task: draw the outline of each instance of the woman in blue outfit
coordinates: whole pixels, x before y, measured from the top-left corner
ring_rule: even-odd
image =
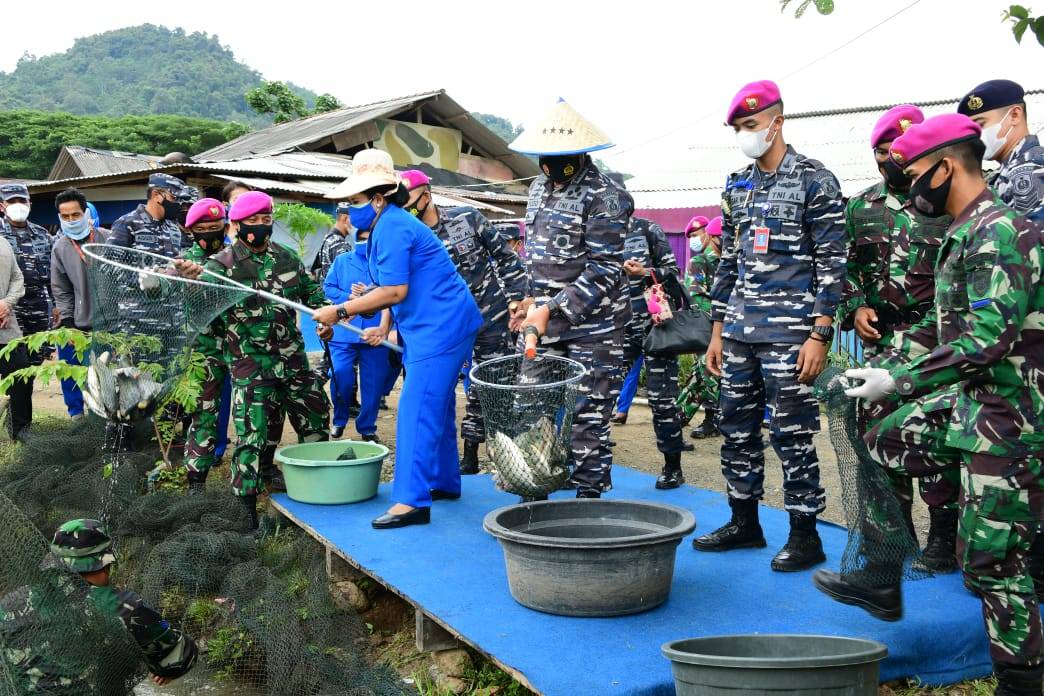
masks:
[[[455,417],[455,388],[461,367],[471,353],[482,319],[472,296],[440,240],[422,222],[401,208],[408,195],[394,170],[391,156],[380,150],[365,150],[353,156],[353,174],[329,196],[351,202],[350,219],[355,230],[371,230],[366,252],[370,283],[378,287],[360,297],[319,309],[313,314],[316,322],[328,325],[389,307],[406,349],[403,358],[406,375],[399,400],[392,506],[371,524],[379,529],[429,523],[432,500],[459,498],[460,492]]]
[[[358,363],[361,398],[361,404],[355,420],[355,427],[362,440],[377,442],[376,421],[389,367],[388,349],[380,344],[387,337],[391,324],[391,313],[386,309],[367,317],[355,316],[350,323],[366,332],[361,336],[340,325],[334,325],[334,336],[329,343],[333,375],[332,386],[335,392],[332,437],[336,438],[342,435],[349,419],[349,405],[355,392],[355,367]],[[331,266],[324,282],[324,294],[333,303],[344,303],[353,298],[353,286],[370,284],[370,275],[366,253],[370,231],[358,231],[353,249],[339,255]]]

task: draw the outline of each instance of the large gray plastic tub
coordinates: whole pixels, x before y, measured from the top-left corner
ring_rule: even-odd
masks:
[[[662,653],[671,661],[677,696],[874,696],[878,694],[879,662],[887,656],[887,647],[879,642],[861,639],[811,635],[760,635],[756,634],[706,637],[675,641],[662,645]]]
[[[673,576],[676,549],[681,539],[695,528],[695,518],[691,512],[677,507],[643,501],[574,499],[570,500],[532,502],[501,508],[486,514],[484,528],[500,540],[504,553],[510,592],[517,601],[527,607],[548,613],[575,616],[611,616],[637,613],[660,605],[667,599]]]

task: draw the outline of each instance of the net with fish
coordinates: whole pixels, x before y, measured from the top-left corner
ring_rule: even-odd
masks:
[[[494,359],[477,365],[470,372],[471,388],[476,390],[484,418],[488,452],[494,469],[494,480],[501,490],[527,497],[540,497],[563,487],[569,475],[571,431],[579,384],[585,373],[583,365],[571,359],[549,355],[539,355],[531,359],[516,355]]]
[[[138,684],[136,693],[159,695],[196,693],[307,696],[326,694],[377,696],[404,693],[402,682],[390,669],[368,663],[368,634],[358,615],[330,594],[323,547],[293,527],[281,528],[267,518],[265,536],[255,536],[242,507],[216,475],[203,493],[188,495],[184,490],[148,489],[147,474],[159,457],[146,421],[128,425],[131,452],[122,453],[118,471],[111,468],[112,454],[105,451],[106,425],[92,417],[60,427],[38,429],[0,470],[0,521],[5,531],[0,550],[0,696],[29,693],[93,695],[128,694],[146,674],[137,647],[119,622],[97,611],[82,598],[83,581],[46,563],[47,541],[62,522],[79,517],[99,518],[104,507],[116,554],[115,586],[137,592],[149,604],[196,639],[200,658],[190,673],[166,687]],[[29,687],[32,671],[21,658],[27,655],[55,675],[74,675],[63,685]]]
[[[918,562],[920,550],[910,530],[885,470],[873,460],[859,433],[857,400],[844,395],[844,390],[851,387],[842,368],[830,366],[820,375],[815,384],[816,397],[823,403],[828,420],[830,440],[836,454],[842,489],[842,503],[849,533],[839,572],[849,581],[868,587],[880,587],[894,584],[902,578],[915,579],[929,576],[930,572]]]

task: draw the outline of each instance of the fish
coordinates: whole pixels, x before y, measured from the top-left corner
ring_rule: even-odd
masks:
[[[148,416],[153,412],[163,390],[162,386],[149,372],[128,364],[125,357],[118,360],[122,364],[114,368],[111,354],[105,351],[89,366],[85,387],[83,391],[85,403],[92,412],[109,420],[124,423],[129,423]]]
[[[490,454],[494,467],[494,481],[499,489],[524,495],[532,495],[551,492],[560,488],[568,477],[567,452],[556,433],[553,422],[548,418],[543,416],[533,427],[514,438],[502,432],[496,432],[489,446]]]

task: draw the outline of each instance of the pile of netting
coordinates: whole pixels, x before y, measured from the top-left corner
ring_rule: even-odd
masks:
[[[91,607],[79,577],[49,566],[47,541],[62,522],[79,517],[103,519],[113,540],[116,557],[114,585],[140,594],[144,601],[196,639],[200,657],[192,672],[167,687],[139,684],[137,694],[222,693],[288,695],[348,694],[361,696],[404,693],[401,681],[389,669],[368,665],[369,640],[358,616],[333,601],[328,586],[323,547],[292,527],[277,528],[269,519],[266,535],[255,535],[241,505],[234,500],[227,483],[217,480],[201,495],[166,489],[163,479],[149,491],[148,476],[160,454],[148,440],[151,427],[143,420],[130,433],[130,453],[107,447],[105,422],[92,418],[33,436],[0,471],[0,521],[4,530],[0,560],[0,651],[3,655],[0,693],[127,694],[146,674],[136,648],[119,622]],[[49,671],[81,675],[51,689],[28,673],[23,658],[34,649],[42,652]],[[11,608],[32,604],[21,613]]]
[[[823,405],[828,419],[830,440],[836,454],[842,489],[842,501],[846,523],[849,531],[847,543],[841,562],[840,572],[850,580],[869,587],[885,586],[897,582],[904,576],[908,579],[919,579],[932,574],[918,562],[920,549],[909,527],[885,470],[873,460],[859,433],[857,408],[858,401],[845,395],[844,390],[851,387],[841,368],[830,365],[817,379],[815,385],[816,395]]]

